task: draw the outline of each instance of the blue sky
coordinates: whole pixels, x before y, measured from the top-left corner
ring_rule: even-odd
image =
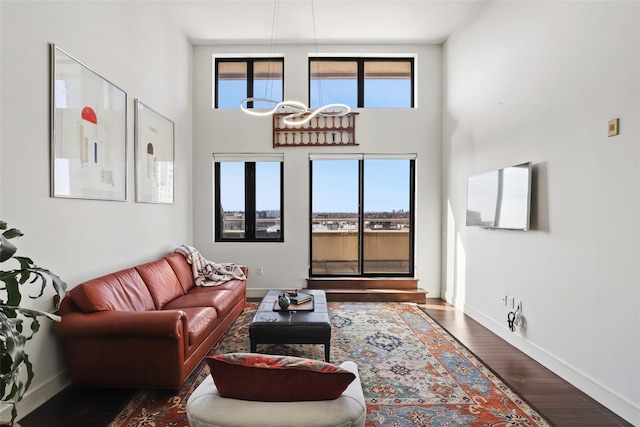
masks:
[[[265,210],[280,210],[280,195],[279,182],[280,167],[279,162],[258,162],[256,165],[256,208],[258,211]],[[221,165],[221,199],[224,211],[244,211],[244,163],[240,162],[226,162]]]
[[[409,80],[381,79],[370,79],[365,81],[365,108],[410,108],[411,92],[411,85]],[[335,80],[312,81],[311,88],[311,107],[315,108],[330,103],[342,103],[357,109],[357,82],[352,79],[337,79]],[[246,80],[226,80],[219,83],[218,108],[238,108],[239,102],[246,97]],[[277,101],[282,101],[282,81],[257,80],[254,87],[254,97],[265,98]],[[256,103],[253,108],[272,108],[273,105]],[[319,96],[319,90],[322,90],[322,97]]]
[[[411,82],[406,79],[369,79],[365,81],[365,87],[364,91],[365,95],[364,104],[364,108],[410,108],[411,102]],[[318,79],[311,82],[311,108],[317,108],[324,104],[333,103],[343,103],[353,108],[357,108],[357,80],[337,79],[335,80],[323,80],[318,83]],[[322,99],[320,99],[319,94],[320,89],[322,93]]]
[[[313,212],[349,212],[356,213],[358,209],[358,160],[316,160],[313,164],[314,183],[313,196]],[[387,212],[403,210],[409,211],[409,160],[393,160],[367,159],[365,163],[365,179],[364,186],[365,212]],[[221,176],[222,184],[221,196],[223,207],[226,211],[244,211],[244,164],[239,162],[228,162],[222,164]],[[279,162],[258,162],[257,167],[257,198],[256,202],[258,210],[279,210]]]
[[[358,160],[320,160],[313,163],[314,184],[313,199],[313,212],[358,212]],[[365,212],[389,212],[395,210],[409,210],[409,160],[375,160],[365,160],[365,175],[364,190]]]

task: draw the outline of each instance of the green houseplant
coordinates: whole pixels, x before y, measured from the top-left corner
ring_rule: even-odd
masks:
[[[7,227],[7,223],[0,221],[0,262],[2,266],[0,273],[0,402],[11,405],[11,420],[9,425],[13,425],[17,416],[16,403],[21,400],[28,389],[34,376],[33,366],[25,350],[25,345],[40,329],[39,319],[43,317],[60,322],[60,317],[54,314],[21,306],[22,296],[22,286],[26,284],[36,287],[36,292],[28,296],[33,299],[43,296],[47,284],[51,284],[57,294],[55,310],[59,308],[60,302],[66,292],[66,284],[58,276],[46,269],[36,266],[30,258],[17,256],[17,249],[9,240],[23,235],[18,229]]]

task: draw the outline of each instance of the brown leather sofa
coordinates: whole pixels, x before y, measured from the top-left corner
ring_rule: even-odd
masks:
[[[59,311],[63,321],[54,324],[54,331],[62,342],[72,384],[80,386],[178,388],[221,336],[244,309],[246,300],[246,281],[232,280],[215,287],[195,286],[191,267],[181,254],[173,253],[158,260],[140,265],[84,282],[67,292]],[[243,271],[248,274],[247,267],[242,267]]]

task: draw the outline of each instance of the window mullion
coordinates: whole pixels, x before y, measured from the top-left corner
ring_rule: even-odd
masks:
[[[309,214],[308,218],[309,228],[308,230],[309,234],[309,275],[310,277],[315,275],[313,268],[313,261],[314,257],[313,248],[313,214],[314,210],[313,201],[313,190],[314,186],[313,175],[313,167],[314,161],[310,159],[309,162],[309,199],[308,203],[309,209]]]
[[[254,61],[247,60],[247,65],[247,83],[246,81],[247,86],[246,88],[247,98],[251,98],[254,97],[253,89],[254,87]],[[247,108],[253,108],[254,106],[253,100],[247,103]]]
[[[284,163],[280,161],[280,239],[284,241],[284,184],[283,186],[284,178]]]
[[[215,187],[214,204],[216,211],[214,214],[215,227],[215,237],[216,241],[221,239],[223,235],[223,230],[224,224],[222,212],[223,212],[223,208],[221,205],[221,200],[220,181],[221,177],[220,168],[220,163],[216,162],[214,164],[214,182],[216,183]]]
[[[358,204],[358,267],[358,274],[363,276],[364,270],[364,159],[360,159],[359,162]]]
[[[215,67],[214,76],[214,88],[215,92],[214,101],[214,108],[217,109],[219,105],[218,98],[219,98],[218,93],[219,95],[219,61],[215,60],[217,61],[214,61],[214,69]]]
[[[409,270],[409,274],[413,276],[414,275],[415,261],[414,255],[415,253],[415,160],[411,159],[409,163],[410,171],[409,170],[410,188],[410,196],[409,207],[410,211],[409,224],[411,232],[410,233],[409,262],[410,260]]]
[[[365,73],[364,66],[364,58],[357,61],[358,66],[357,75],[357,104],[358,108],[364,108],[364,103],[365,91],[364,82],[365,78],[364,77]]]
[[[410,60],[411,72],[411,93],[410,104],[411,108],[415,108],[415,75],[414,60],[412,59]]]
[[[255,168],[255,162],[247,162],[245,165],[245,229],[247,240],[256,240],[256,193],[255,195],[256,188],[255,181],[256,177]]]

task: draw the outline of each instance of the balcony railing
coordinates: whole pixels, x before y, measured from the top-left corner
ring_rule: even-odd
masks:
[[[312,234],[312,275],[360,275],[359,254],[359,241],[358,222],[352,217],[333,217],[328,214],[326,218],[323,214],[313,217]],[[369,274],[406,274],[410,272],[410,238],[409,219],[400,217],[389,218],[384,215],[366,214],[364,222],[362,272]]]
[[[377,273],[384,274],[394,273],[405,274],[410,271],[410,237],[409,228],[392,230],[375,230],[365,229],[363,253],[364,253],[363,268],[364,272],[373,274]],[[358,231],[330,230],[313,231],[312,236],[312,274],[331,274],[348,275],[359,274],[358,267]]]
[[[329,218],[314,218],[312,226],[312,274],[329,275],[352,275],[359,274],[359,241],[358,224],[353,218],[343,217],[333,217]],[[371,274],[405,274],[410,272],[410,233],[408,218],[369,218],[364,223],[363,272]],[[280,232],[280,218],[261,218],[256,220],[256,237],[276,237]],[[225,218],[224,236],[231,239],[244,237],[244,218]]]
[[[260,218],[256,219],[256,238],[277,237],[280,235],[280,217],[276,218]],[[245,237],[245,222],[244,218],[225,218],[224,223],[223,237],[231,239],[240,239]]]

